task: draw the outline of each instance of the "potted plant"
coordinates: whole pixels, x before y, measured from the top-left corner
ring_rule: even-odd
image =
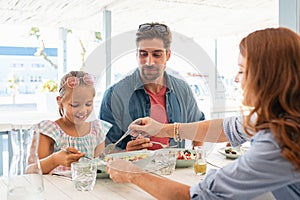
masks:
[[[37,110],[41,112],[51,113],[52,112],[57,112],[58,108],[56,101],[56,97],[58,94],[58,85],[57,81],[52,80],[50,79],[51,80],[46,80],[42,85],[41,89],[39,90],[38,95]]]
[[[55,81],[50,79],[50,80],[45,81],[42,87],[42,92],[57,92],[58,90],[58,83]]]

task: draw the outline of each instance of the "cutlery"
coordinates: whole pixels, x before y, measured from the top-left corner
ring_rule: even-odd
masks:
[[[125,137],[129,135],[132,131],[131,129],[130,129],[125,132],[125,133],[117,142],[109,144],[106,146],[103,152],[99,157],[100,159],[104,159],[105,156],[109,154],[114,150],[115,150],[117,144],[121,142]]]
[[[61,150],[62,150],[69,154],[76,154],[73,152],[69,151],[66,149],[62,148]],[[93,160],[93,158],[91,158],[85,155],[84,158],[91,160]]]
[[[160,145],[162,148],[171,148],[179,146],[178,145],[178,144],[170,146],[165,144],[163,144],[159,142],[154,141],[150,141],[151,143]]]

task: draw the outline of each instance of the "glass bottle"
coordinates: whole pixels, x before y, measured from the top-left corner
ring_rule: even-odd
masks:
[[[202,175],[206,173],[207,164],[205,158],[205,152],[204,152],[202,147],[201,146],[197,146],[193,149],[195,149],[196,157],[194,165],[194,170],[195,174],[200,175]]]

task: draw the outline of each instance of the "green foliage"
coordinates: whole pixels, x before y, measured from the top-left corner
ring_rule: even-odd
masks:
[[[97,41],[101,41],[102,39],[101,32],[94,32],[95,37]]]
[[[14,75],[8,79],[9,84],[9,88],[14,89],[14,90],[17,89],[19,81],[19,78]]]
[[[35,36],[39,41],[39,39],[41,35],[40,36],[40,31],[38,27],[32,27],[29,33],[30,35],[31,36]]]
[[[42,87],[42,92],[57,92],[58,90],[58,83],[56,81],[52,80],[48,80],[46,81],[45,81]]]

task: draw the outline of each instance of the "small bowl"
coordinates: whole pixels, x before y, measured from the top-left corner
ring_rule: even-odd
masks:
[[[186,150],[190,151],[193,155],[191,158],[192,159],[177,159],[176,162],[176,168],[185,168],[192,167],[195,161],[195,150],[181,148],[180,150],[180,148],[176,150],[179,151],[182,153]]]
[[[195,162],[195,160],[194,159],[188,160],[178,160],[177,158],[176,163],[176,168],[187,168],[193,166],[193,165]]]

